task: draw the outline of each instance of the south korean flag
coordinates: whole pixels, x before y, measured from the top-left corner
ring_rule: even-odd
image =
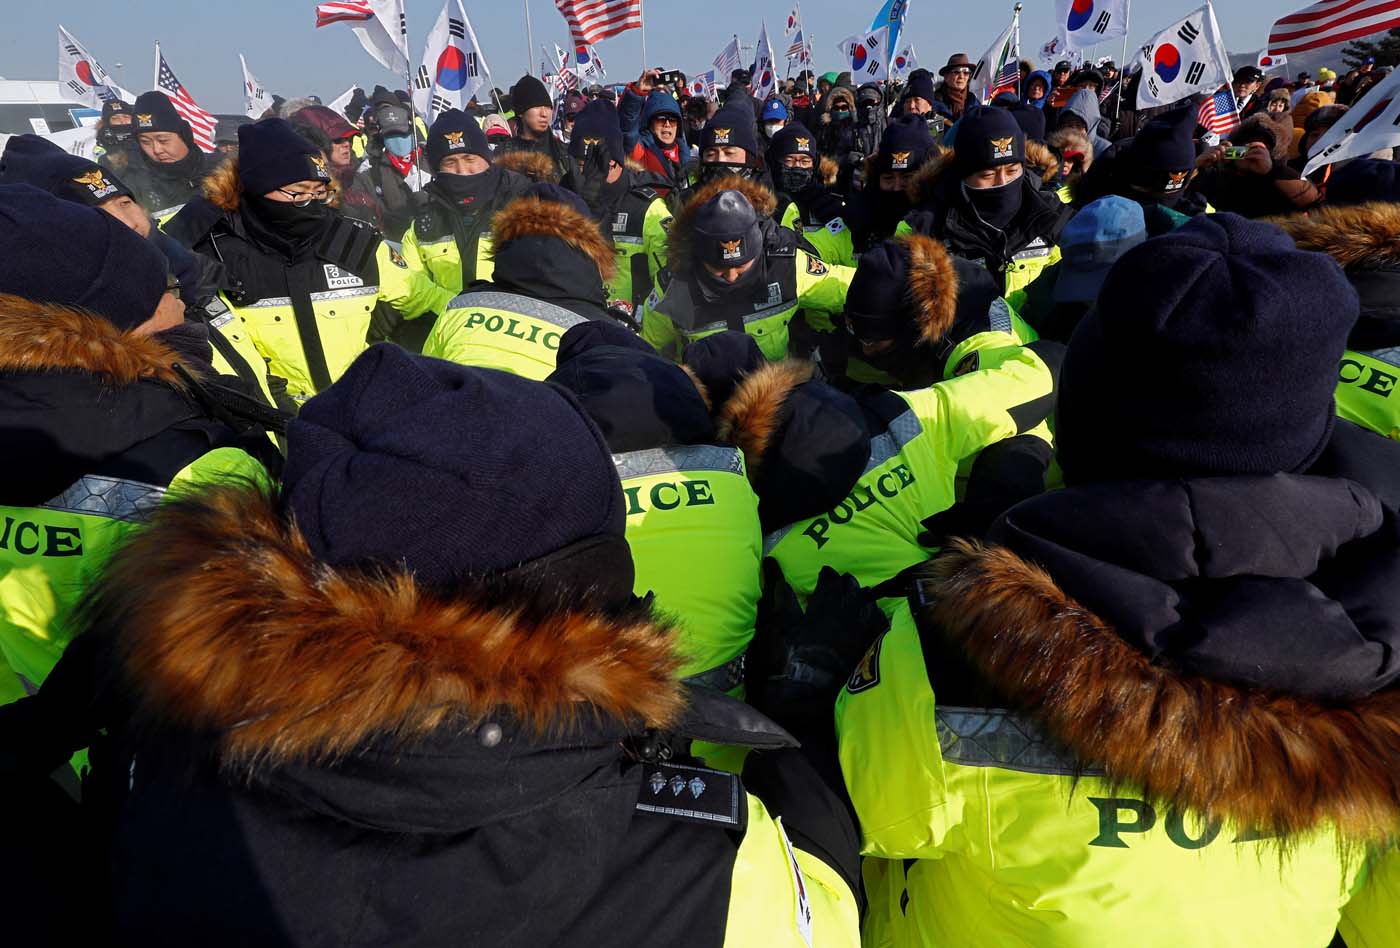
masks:
[[[1161,32],[1139,50],[1137,60],[1143,71],[1137,98],[1137,107],[1141,109],[1169,105],[1201,92],[1212,93],[1231,79],[1228,56],[1211,4],[1207,4]]]
[[[852,75],[852,79],[856,84],[884,80],[889,77],[887,46],[888,26],[883,26],[870,32],[852,35],[841,41],[838,48],[846,60],[846,65]]]

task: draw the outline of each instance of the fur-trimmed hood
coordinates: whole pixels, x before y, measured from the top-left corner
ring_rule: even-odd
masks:
[[[830,188],[836,185],[839,173],[839,164],[831,157],[821,156],[817,165],[817,178],[823,186]]]
[[[152,336],[124,332],[102,317],[77,309],[0,294],[0,372],[9,373],[76,371],[92,374],[115,386],[128,386],[145,379],[160,380],[180,390],[186,385],[172,367],[180,360],[170,348]]]
[[[786,399],[796,387],[812,380],[815,366],[809,361],[790,359],[763,366],[743,379],[727,402],[718,409],[717,430],[721,439],[738,447],[744,455],[750,482],[757,483],[764,455],[778,431]]]
[[[561,177],[558,165],[549,155],[540,152],[528,151],[516,151],[492,157],[493,165],[521,175],[535,182],[559,183]]]
[[[949,150],[932,158],[917,170],[906,189],[906,193],[913,207],[918,207],[933,200],[937,186],[944,176],[944,172],[951,167],[954,159],[954,152]]]
[[[1082,156],[1079,160],[1079,174],[1087,172],[1095,160],[1094,149],[1086,133],[1072,126],[1068,126],[1056,130],[1047,136],[1046,144],[1061,160],[1066,153],[1074,153]]]
[[[205,177],[202,183],[204,197],[219,210],[231,213],[239,210],[243,189],[237,156],[230,156]],[[332,196],[328,204],[333,207],[339,207],[342,191],[340,183],[333,174],[331,180],[326,184]]]
[[[1311,211],[1306,217],[1295,215],[1268,220],[1289,234],[1300,249],[1322,252],[1331,255],[1343,268],[1360,267],[1391,268],[1400,267],[1400,204],[1381,201],[1358,205],[1326,207]]]
[[[953,327],[958,313],[959,278],[952,258],[942,242],[929,236],[911,233],[894,237],[895,242],[902,244],[910,257],[907,272],[908,296],[920,342],[935,347]]]
[[[329,567],[315,560],[298,530],[279,515],[275,498],[259,488],[227,486],[163,505],[108,569],[84,606],[86,627],[110,632],[123,675],[135,692],[138,729],[172,728],[213,735],[224,767],[249,773],[262,766],[334,762],[364,747],[406,747],[493,719],[514,721],[540,741],[591,721],[613,721],[613,730],[670,726],[684,711],[671,633],[639,606],[615,615],[554,609],[524,596],[463,590],[453,597],[434,595],[402,572],[367,573]]]
[[[777,198],[771,189],[759,182],[731,175],[711,181],[699,187],[689,196],[681,210],[677,213],[668,233],[667,243],[668,267],[674,273],[689,273],[691,262],[691,241],[694,217],[701,206],[723,191],[732,190],[740,192],[755,210],[760,218],[771,218],[777,208]]]
[[[603,282],[611,280],[616,270],[616,256],[613,247],[603,235],[595,221],[567,205],[532,196],[516,198],[496,214],[492,221],[493,259],[511,241],[530,236],[539,236],[556,239],[580,252],[596,265]]]
[[[1048,146],[1040,142],[1028,139],[1025,144],[1026,152],[1026,158],[1025,167],[1028,172],[1037,172],[1043,182],[1053,181],[1058,175],[1060,163],[1058,158]]]
[[[921,570],[920,583],[926,606],[918,612],[921,631],[952,641],[996,694],[1036,720],[1087,767],[1102,766],[1108,779],[1144,794],[1150,803],[1185,809],[1286,840],[1318,828],[1335,827],[1346,842],[1383,843],[1393,840],[1400,825],[1400,691],[1392,689],[1338,705],[1241,687],[1197,675],[1182,674],[1132,648],[1111,625],[1067,594],[1046,571],[1004,548],[958,540]]]

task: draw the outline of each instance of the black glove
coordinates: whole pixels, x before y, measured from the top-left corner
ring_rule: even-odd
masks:
[[[604,147],[592,147],[584,161],[583,172],[577,179],[578,184],[576,191],[594,213],[599,214],[604,211],[602,197],[610,169],[610,158]]]
[[[888,619],[866,595],[854,578],[824,566],[804,614],[775,560],[764,561],[764,593],[759,603],[755,636],[747,654],[748,694],[750,702],[779,722],[812,713],[829,714],[838,692],[876,637],[888,629]]]

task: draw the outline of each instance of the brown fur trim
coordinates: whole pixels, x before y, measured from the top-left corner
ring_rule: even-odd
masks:
[[[781,362],[764,365],[743,379],[720,411],[717,428],[721,440],[736,445],[744,454],[750,482],[755,482],[764,455],[777,432],[787,396],[795,388],[811,379],[814,368],[812,362],[790,359]]]
[[[638,174],[646,174],[649,170],[642,162],[629,156],[624,161],[624,168]]]
[[[1004,548],[959,540],[923,568],[932,605],[921,610],[920,623],[958,644],[997,692],[1037,720],[1084,763],[1104,766],[1108,779],[1141,789],[1151,802],[1193,811],[1288,839],[1321,827],[1334,827],[1347,842],[1382,843],[1394,838],[1400,825],[1400,690],[1392,689],[1346,704],[1332,705],[1180,674],[1153,662],[1121,639],[1107,624],[1064,593],[1047,573]]]
[[[102,317],[79,309],[54,304],[33,302],[19,297],[0,294],[0,372],[36,372],[77,370],[99,375],[114,385],[127,386],[144,379],[157,379],[182,389],[187,386],[172,367],[179,360],[174,352],[152,336],[123,331]]]
[[[589,257],[597,267],[603,283],[610,281],[616,270],[616,257],[613,247],[602,235],[596,222],[569,206],[535,197],[522,197],[512,201],[493,217],[492,226],[493,259],[498,250],[513,240],[527,236],[544,236],[558,239]]]
[[[229,156],[203,179],[202,187],[205,198],[216,207],[227,212],[236,212],[241,204],[242,185],[237,156]],[[333,177],[326,184],[331,196],[328,204],[333,207],[340,207],[343,189],[338,181]]]
[[[1062,156],[1067,151],[1076,152],[1082,155],[1081,167],[1082,171],[1086,171],[1092,166],[1094,158],[1092,145],[1086,133],[1076,128],[1071,127],[1059,128],[1047,136],[1046,143],[1056,154]]]
[[[374,737],[408,742],[450,725],[470,725],[490,713],[509,712],[538,733],[550,732],[589,712],[659,728],[673,723],[684,705],[672,635],[644,610],[613,618],[592,611],[552,612],[524,603],[486,604],[467,595],[437,597],[402,572],[371,573],[334,569],[316,560],[299,531],[279,516],[275,498],[255,486],[220,486],[192,498],[165,504],[111,564],[90,604],[89,621],[112,623],[123,671],[139,696],[141,720],[148,725],[173,724],[221,733],[224,763],[239,768],[296,761],[331,761]]]
[[[699,207],[723,191],[732,190],[740,192],[754,208],[760,217],[772,217],[777,207],[777,200],[773,192],[761,183],[733,176],[727,176],[709,182],[695,190],[675,217],[668,233],[667,243],[668,265],[672,272],[681,273],[688,272],[690,265],[690,241],[694,217]]]
[[[561,177],[557,163],[548,155],[542,153],[529,151],[517,151],[494,157],[493,162],[496,166],[519,174],[535,182],[558,183]]]
[[[953,151],[944,150],[929,158],[917,171],[905,191],[913,206],[917,207],[926,203],[932,198],[936,185],[946,169],[951,166],[953,159]]]
[[[1027,140],[1025,144],[1026,150],[1026,170],[1038,172],[1042,181],[1055,177],[1058,172],[1060,164],[1058,157],[1043,143],[1031,140]]]
[[[824,156],[819,159],[817,167],[817,178],[824,187],[832,187],[836,184],[839,173],[839,164],[833,159]]]
[[[232,212],[237,210],[241,202],[242,187],[237,156],[230,156],[204,179],[202,186],[204,195],[209,202],[223,211]]]
[[[703,402],[708,412],[713,412],[713,406],[711,397],[708,388],[695,372],[689,366],[681,364],[680,367],[692,383]]]
[[[915,234],[906,234],[896,238],[908,251],[910,259],[908,274],[909,297],[913,307],[921,341],[929,345],[938,344],[953,326],[956,316],[959,283],[952,259],[943,243],[931,237]]]
[[[1400,263],[1400,205],[1383,201],[1351,206],[1324,207],[1310,212],[1307,217],[1291,216],[1268,219],[1291,236],[1299,248],[1330,254],[1343,268],[1363,264],[1392,266]]]

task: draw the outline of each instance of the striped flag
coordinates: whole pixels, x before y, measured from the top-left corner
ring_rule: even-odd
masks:
[[[179,81],[169,66],[162,53],[158,53],[158,67],[157,88],[166,94],[181,117],[190,125],[195,142],[204,152],[212,152],[216,149],[213,136],[217,121],[216,117],[199,106]]]
[[[1274,56],[1300,53],[1378,34],[1400,26],[1400,0],[1323,0],[1276,21],[1271,29],[1267,51]]]
[[[984,54],[974,70],[969,88],[975,92],[984,103],[989,103],[1001,91],[1017,91],[1019,87],[1019,54],[1020,36],[1018,8],[1009,27]]]
[[[368,0],[342,0],[342,2],[332,2],[319,4],[316,9],[316,28],[339,22],[359,22],[373,19],[375,14],[368,4]]]
[[[569,25],[574,45],[593,44],[631,29],[640,28],[642,24],[641,0],[555,0],[556,6]]]
[[[1007,60],[992,84],[988,94],[988,102],[1005,92],[1018,93],[1020,79],[1019,62],[1015,57]]]
[[[790,45],[786,51],[785,55],[785,59],[790,60],[801,58],[806,48],[806,45],[802,30],[800,28],[794,36]]]
[[[1238,108],[1230,86],[1226,85],[1209,98],[1203,101],[1198,112],[1198,124],[1217,136],[1224,136],[1238,129],[1241,124]]]
[[[738,40],[736,36],[713,61],[716,73],[726,84],[730,75],[742,65]]]

